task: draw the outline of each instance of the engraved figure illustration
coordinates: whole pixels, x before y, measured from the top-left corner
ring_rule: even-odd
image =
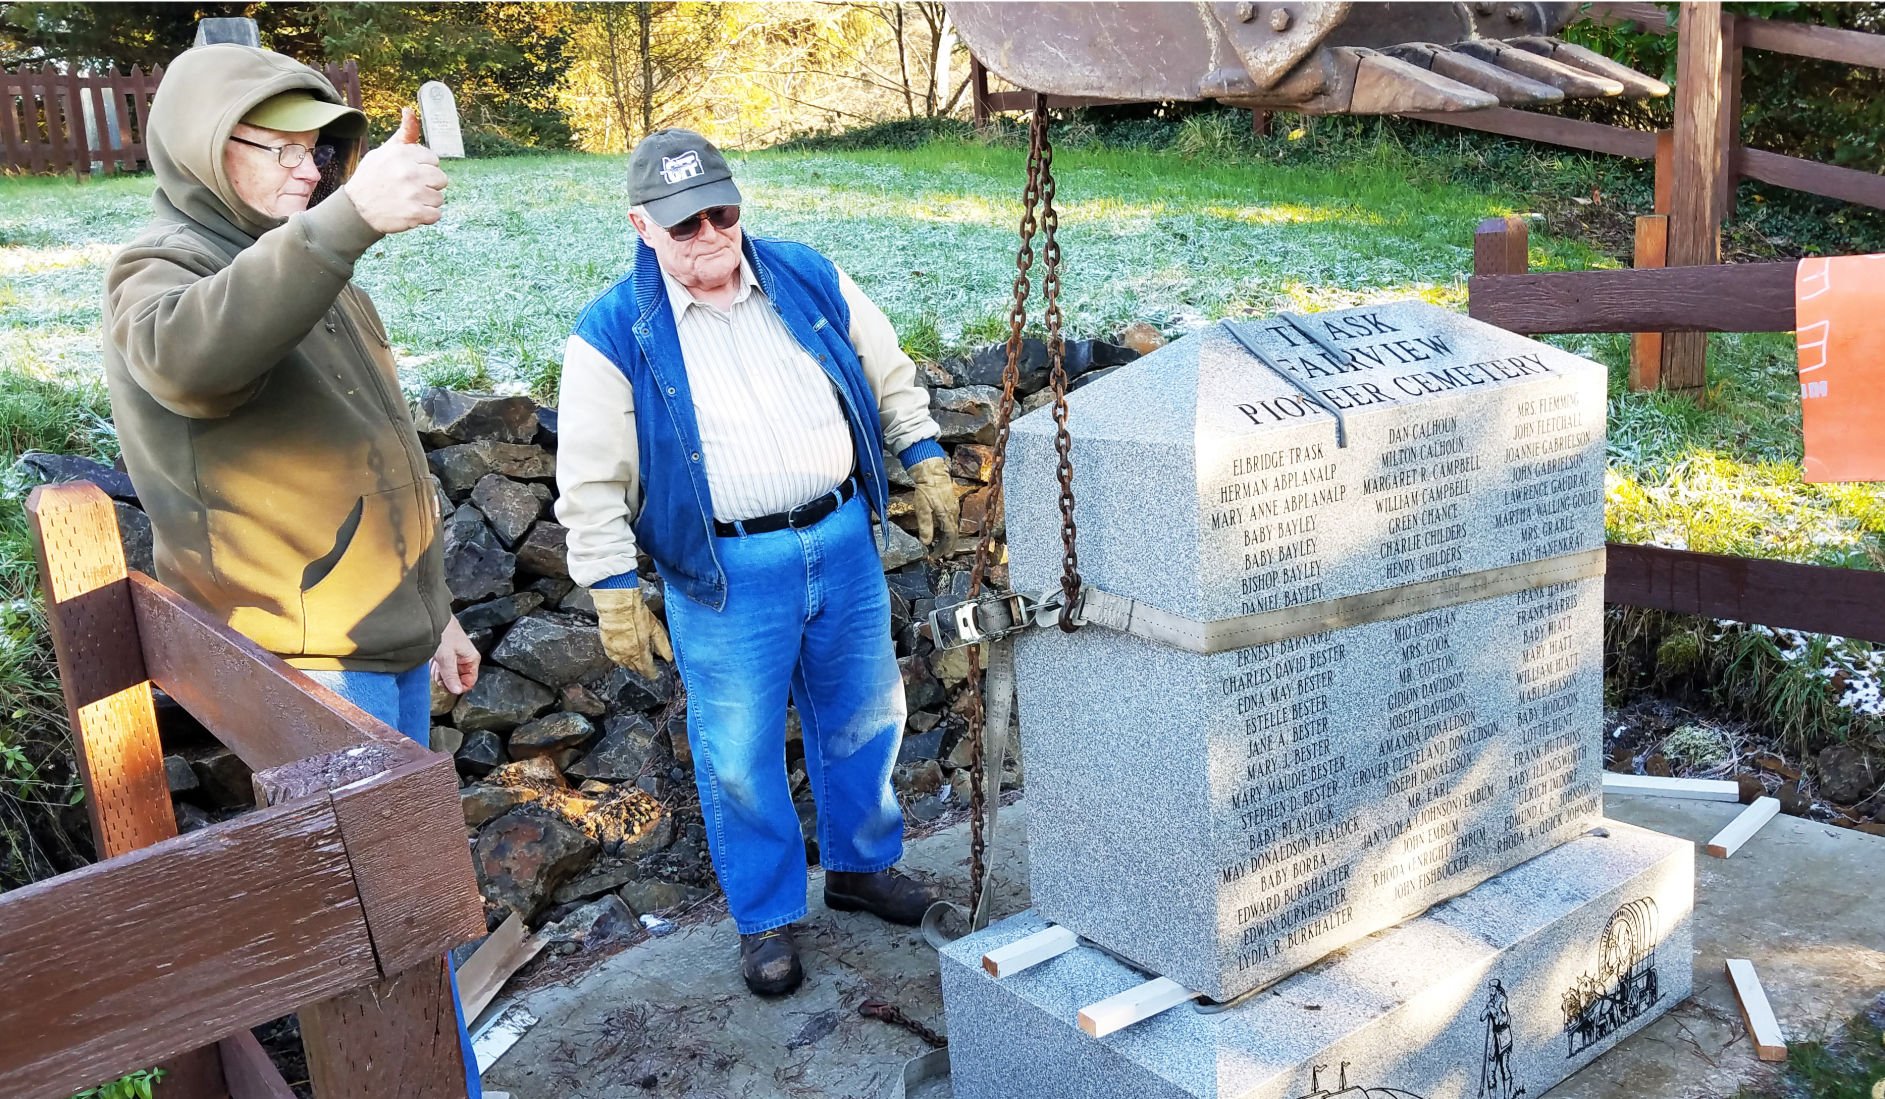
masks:
[[[1597,971],[1583,975],[1563,995],[1564,1032],[1567,1039],[1567,1057],[1579,1054],[1646,1013],[1660,998],[1655,951],[1658,936],[1656,904],[1646,896],[1624,904],[1610,917],[1599,945]]]
[[[1323,1087],[1320,1078],[1329,1065],[1312,1065],[1310,1091],[1297,1099],[1423,1099],[1419,1095],[1403,1089],[1387,1087],[1366,1087],[1348,1084],[1347,1073],[1352,1062],[1344,1061],[1339,1064],[1338,1083],[1333,1090]]]
[[[1512,1070],[1513,1044],[1510,1010],[1506,991],[1499,979],[1490,983],[1490,991],[1481,1018],[1486,1024],[1484,1051],[1478,1095],[1480,1099],[1524,1099],[1527,1093],[1525,1088],[1516,1084]]]

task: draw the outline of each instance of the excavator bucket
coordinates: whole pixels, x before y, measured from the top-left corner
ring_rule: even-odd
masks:
[[[1244,2],[1149,2],[950,3],[947,8],[963,41],[989,70],[1019,87],[1047,94],[1135,101],[1216,99],[1238,107],[1285,109],[1324,114],[1376,114],[1455,111],[1556,102],[1568,97],[1651,97],[1669,94],[1668,86],[1591,51],[1550,37],[1579,12],[1580,3]]]

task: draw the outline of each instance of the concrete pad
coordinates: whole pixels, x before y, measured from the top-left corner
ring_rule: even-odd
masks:
[[[926,1044],[906,1031],[856,1014],[866,997],[890,1000],[919,1022],[944,1030],[936,958],[915,933],[864,916],[828,912],[819,901],[823,882],[813,874],[811,914],[801,926],[808,980],[795,996],[771,1004],[748,996],[736,973],[736,936],[730,920],[650,940],[613,956],[566,985],[533,990],[518,1000],[542,1021],[485,1075],[486,1084],[522,1099],[835,1097],[873,1099]],[[1723,1099],[1767,1071],[1754,1059],[1723,971],[1726,956],[1752,959],[1790,1040],[1818,1035],[1862,1009],[1885,985],[1885,909],[1876,902],[1877,883],[1885,880],[1885,840],[1789,817],[1775,819],[1730,860],[1711,859],[1698,849],[1740,810],[1737,805],[1642,797],[1609,797],[1604,812],[1615,818],[1697,843],[1695,996],[1550,1092],[1554,1099]],[[1027,908],[1023,803],[1004,810],[997,852],[997,919]],[[963,824],[910,844],[907,866],[941,879],[952,895],[966,897],[968,828]],[[931,1087],[911,1099],[947,1099],[947,1087]]]

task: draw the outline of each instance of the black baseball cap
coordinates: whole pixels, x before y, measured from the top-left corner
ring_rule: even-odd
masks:
[[[700,134],[683,129],[671,128],[653,132],[636,145],[629,162],[629,197],[632,204],[643,207],[651,218],[665,229],[700,211],[711,207],[742,204],[742,196],[732,181],[732,173],[718,149]]]

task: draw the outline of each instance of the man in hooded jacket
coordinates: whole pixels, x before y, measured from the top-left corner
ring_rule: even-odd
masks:
[[[430,677],[455,694],[471,688],[479,656],[451,614],[439,536],[440,520],[422,449],[400,388],[385,328],[368,298],[350,282],[356,264],[381,237],[438,221],[446,180],[408,110],[398,135],[362,157],[366,116],[344,105],[322,73],[276,53],[220,43],[190,50],[170,65],[152,106],[145,135],[157,183],[152,221],[113,260],[106,278],[104,362],[125,463],[153,524],[157,577],[238,631],[423,745],[429,737]],[[459,1029],[471,1097],[481,1093],[460,1010]]]

